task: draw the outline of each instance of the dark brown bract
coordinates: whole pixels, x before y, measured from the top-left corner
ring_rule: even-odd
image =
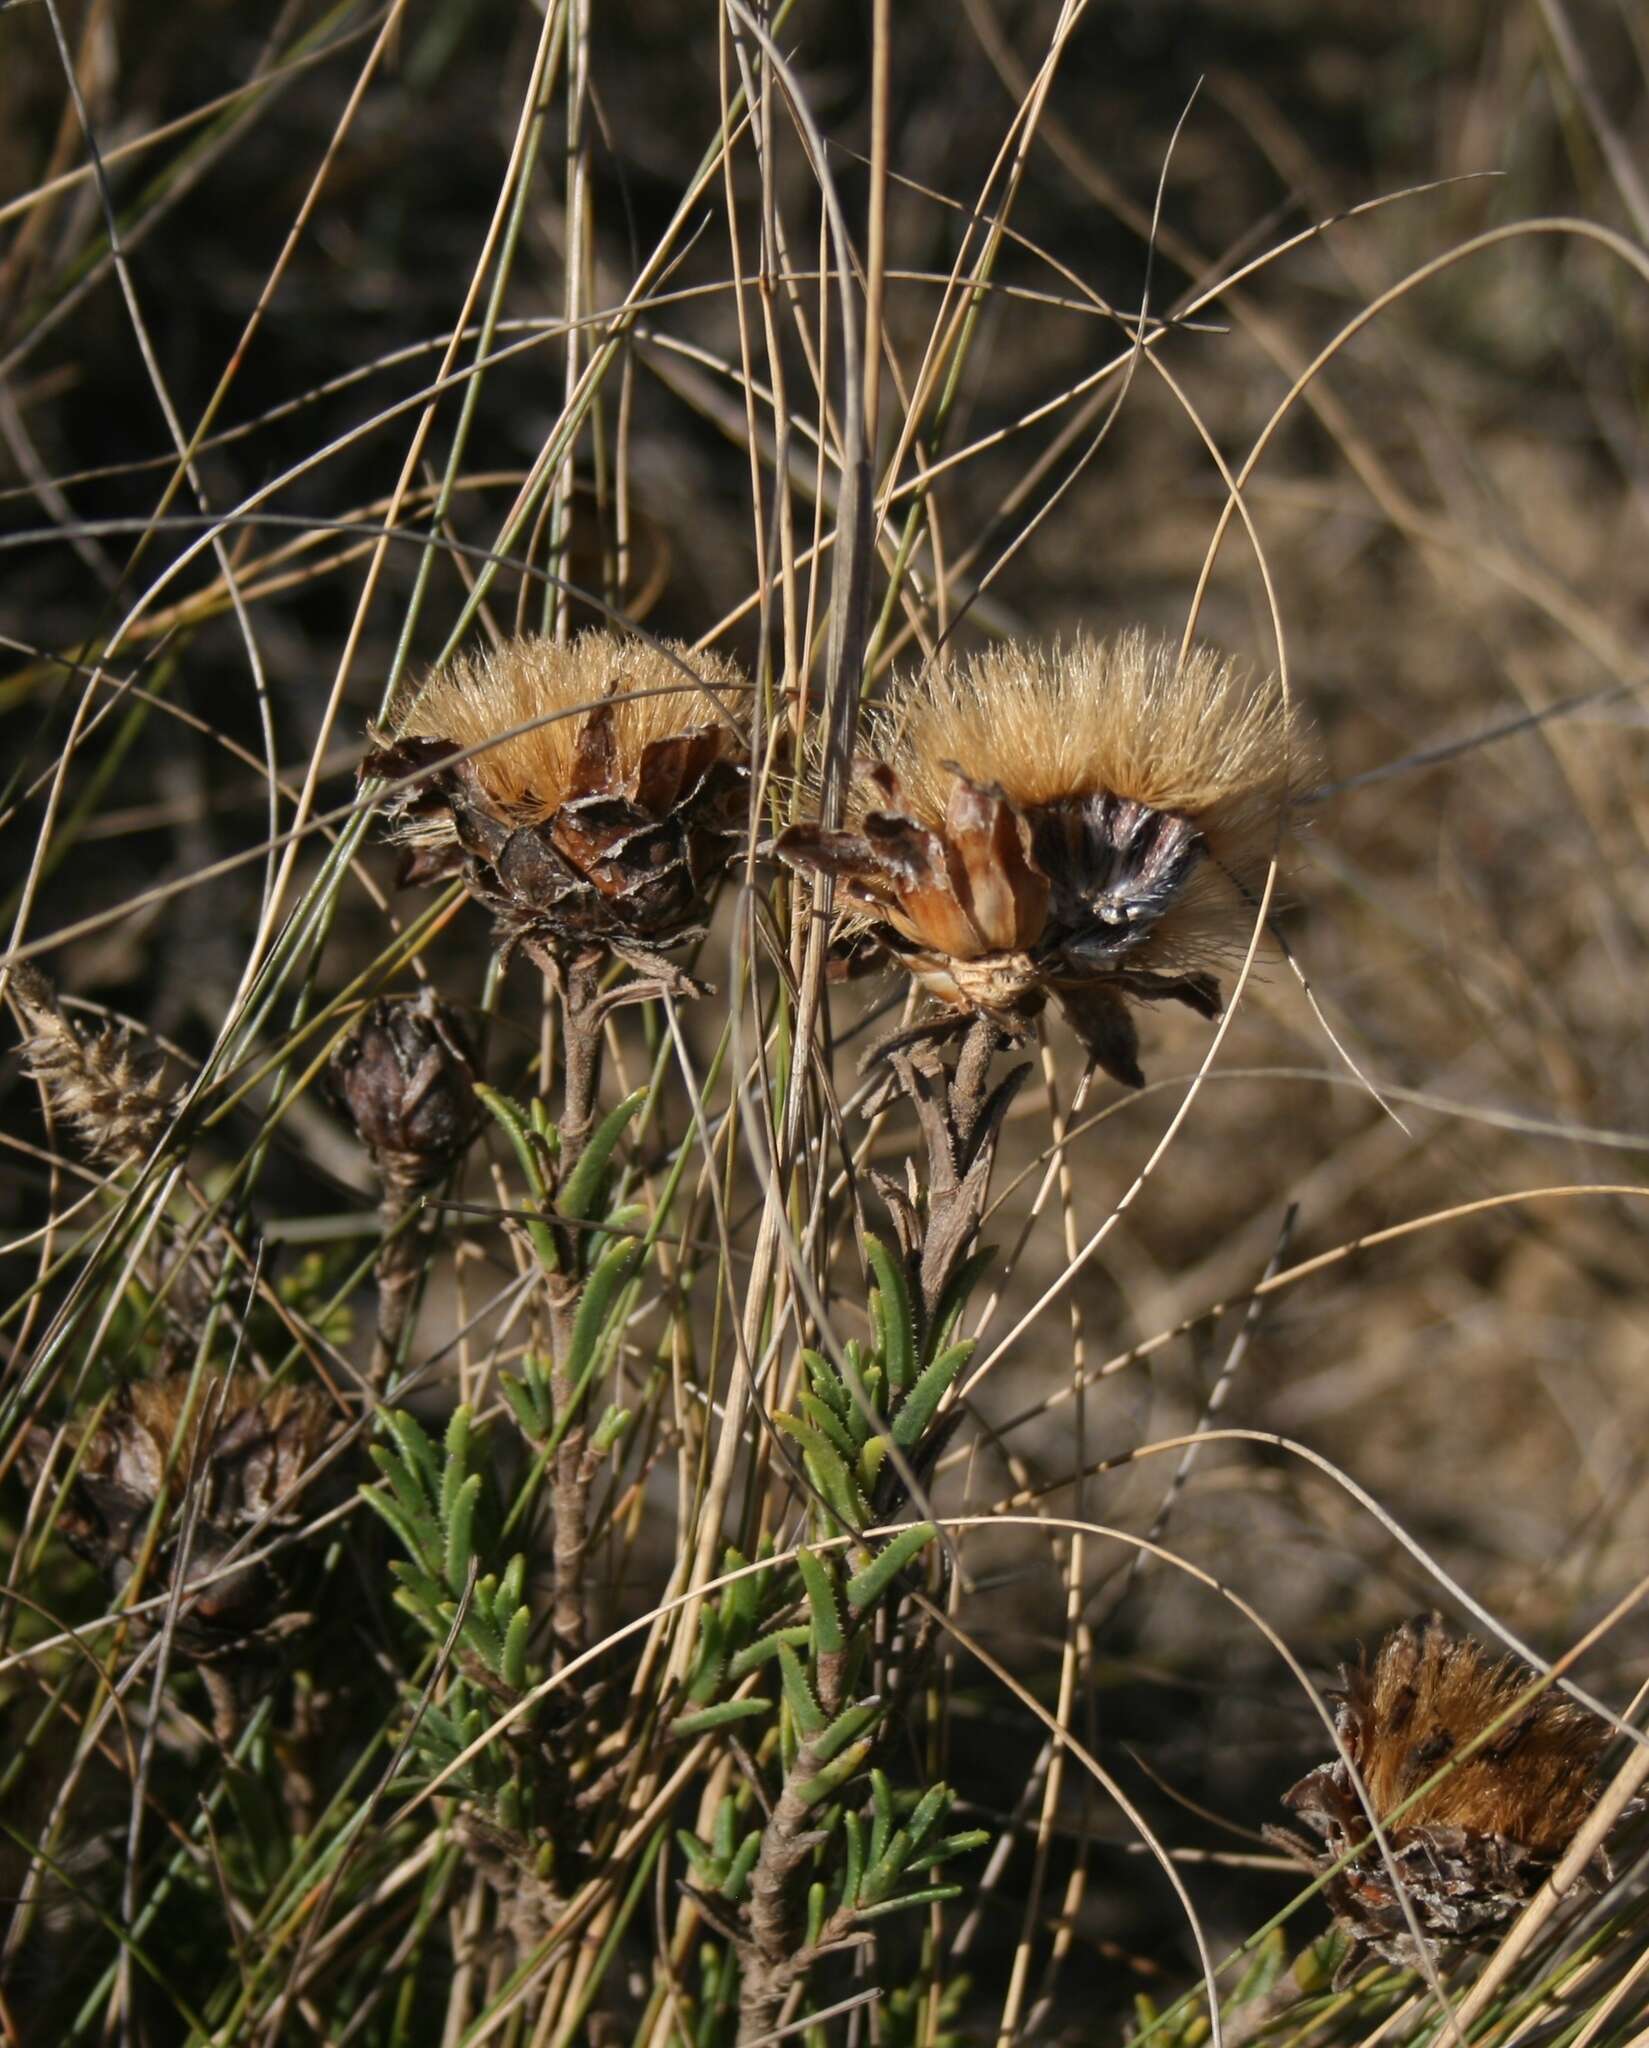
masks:
[[[333,1055],[328,1071],[331,1088],[384,1178],[405,1189],[423,1187],[445,1175],[474,1136],[480,1114],[469,1047],[455,1014],[427,988],[418,998],[380,998],[368,1005]]]
[[[1423,1960],[1403,1908],[1405,1900],[1430,1950],[1482,1943],[1502,1932],[1561,1857],[1596,1803],[1595,1767],[1612,1734],[1606,1723],[1553,1689],[1542,1692],[1401,1814],[1396,1810],[1507,1710],[1536,1678],[1516,1659],[1492,1660],[1477,1642],[1453,1636],[1435,1614],[1392,1631],[1372,1664],[1342,1669],[1336,1726],[1345,1754],[1311,1772],[1285,1795],[1285,1801],[1320,1840],[1321,1847],[1282,1829],[1267,1832],[1316,1873],[1327,1871],[1352,1848],[1368,1843],[1363,1857],[1329,1878],[1323,1892],[1339,1924],[1354,1939],[1353,1967],[1366,1949],[1407,1967]],[[1349,1758],[1383,1824],[1390,1858],[1383,1857],[1345,1759]]]
[[[942,1003],[1019,1033],[1053,998],[1101,1068],[1130,1086],[1142,1084],[1133,1003],[1175,999],[1212,1018],[1222,1001],[1212,967],[1242,953],[1301,758],[1300,738],[1280,688],[1256,684],[1206,649],[1180,660],[1176,648],[1138,634],[1029,651],[1006,646],[918,679],[872,717],[872,749],[857,760],[847,830],[798,824],[779,836],[775,851],[798,870],[836,877],[852,917],[845,944],[880,946]]]
[[[561,961],[601,945],[625,955],[683,941],[704,924],[711,890],[744,826],[748,767],[745,745],[732,713],[744,686],[734,666],[719,657],[592,630],[565,647],[548,638],[528,638],[460,659],[430,678],[391,715],[391,737],[363,762],[363,776],[410,784],[387,797],[385,809],[409,850],[402,880],[427,882],[459,873],[509,941]]]

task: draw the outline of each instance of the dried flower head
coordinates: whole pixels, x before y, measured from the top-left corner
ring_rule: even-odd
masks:
[[[117,1168],[145,1158],[167,1127],[175,1102],[159,1082],[162,1058],[151,1050],[138,1051],[130,1029],[107,1023],[88,1033],[64,1015],[47,977],[23,962],[12,968],[10,992],[30,1031],[23,1048],[27,1068],[44,1089],[56,1116],[71,1126],[90,1159]]]
[[[247,1376],[207,1376],[189,1409],[190,1374],[181,1372],[124,1386],[82,1442],[77,1436],[78,1464],[54,1526],[74,1548],[104,1571],[117,1592],[131,1577],[157,1503],[164,1500],[168,1518],[144,1584],[147,1593],[166,1592],[178,1567],[188,1527],[186,1587],[218,1571],[239,1536],[273,1512],[278,1525],[313,1511],[315,1500],[306,1494],[300,1507],[295,1489],[337,1430],[337,1411],[319,1390],[286,1386],[269,1389]],[[174,1640],[182,1653],[199,1663],[222,1659],[288,1626],[288,1558],[240,1565],[186,1598]],[[53,1432],[36,1425],[26,1432],[21,1465],[32,1482],[50,1453]]]
[[[1213,1017],[1221,999],[1211,968],[1241,953],[1303,751],[1300,731],[1277,683],[1258,683],[1206,648],[1179,659],[1177,647],[1138,632],[1034,650],[1004,645],[917,678],[871,716],[868,751],[857,760],[847,830],[798,825],[781,834],[775,849],[791,866],[837,877],[855,921],[849,943],[870,940],[903,963],[940,1002],[1020,1031],[1052,995],[1102,1068],[1132,1086],[1142,1082],[1131,1002],[1173,998]]]
[[[742,686],[738,671],[722,657],[592,630],[565,646],[534,636],[460,657],[408,695],[390,716],[391,739],[363,764],[366,776],[420,781],[388,799],[387,810],[409,852],[402,879],[426,881],[461,872],[474,895],[492,910],[507,938],[559,959],[600,944],[621,952],[679,942],[707,916],[709,892],[744,824],[745,745],[728,709]]]
[[[448,1172],[475,1133],[480,1113],[475,1094],[473,1060],[459,1020],[427,987],[417,998],[379,998],[368,1005],[334,1053],[328,1070],[331,1088],[387,1184],[406,1191],[428,1186]]]
[[[1431,1949],[1489,1940],[1513,1918],[1568,1847],[1597,1800],[1596,1764],[1612,1735],[1607,1723],[1552,1689],[1542,1692],[1392,1821],[1396,1810],[1508,1710],[1536,1676],[1516,1658],[1493,1659],[1476,1641],[1452,1636],[1440,1615],[1403,1624],[1384,1639],[1372,1665],[1342,1668],[1335,1727],[1346,1754],[1311,1772],[1285,1795],[1285,1802],[1321,1838],[1322,1850],[1285,1830],[1267,1831],[1316,1872],[1328,1871],[1348,1850],[1370,1843],[1360,1859],[1329,1879],[1324,1894],[1342,1928],[1361,1946],[1411,1968],[1421,1960],[1402,1907],[1405,1898]],[[1350,1757],[1386,1832],[1390,1863],[1381,1854],[1345,1758]]]

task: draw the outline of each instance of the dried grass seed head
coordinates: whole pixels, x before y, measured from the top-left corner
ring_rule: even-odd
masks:
[[[1179,650],[1136,629],[1106,642],[1085,637],[1036,649],[1005,645],[918,674],[871,714],[843,832],[794,826],[776,844],[791,865],[838,877],[858,930],[901,959],[940,1001],[1019,1029],[1053,995],[1102,1067],[1132,1085],[1141,1081],[1131,1001],[1177,999],[1210,1016],[1220,1007],[1213,969],[1239,956],[1248,942],[1263,879],[1308,755],[1300,725],[1276,680],[1258,680],[1210,649]]]
[[[1342,1669],[1335,1727],[1386,1831],[1391,1864],[1372,1845],[1360,1860],[1329,1880],[1324,1893],[1340,1924],[1357,1942],[1410,1967],[1420,1960],[1402,1907],[1405,1897],[1432,1949],[1491,1938],[1513,1917],[1574,1839],[1598,1798],[1597,1764],[1612,1735],[1607,1724],[1551,1687],[1517,1708],[1536,1675],[1515,1657],[1495,1658],[1474,1640],[1456,1636],[1435,1613],[1390,1632],[1372,1662]],[[1345,1757],[1337,1757],[1295,1784],[1284,1800],[1323,1842],[1302,1851],[1304,1860],[1321,1873],[1373,1834]],[[1463,1752],[1513,1708],[1510,1719],[1468,1757]],[[1277,1838],[1301,1855],[1301,1841],[1280,1831]],[[1456,1756],[1464,1759],[1422,1791]]]
[[[406,694],[390,714],[390,741],[367,759],[363,774],[419,782],[392,795],[385,806],[409,855],[403,879],[427,881],[458,873],[495,914],[506,936],[560,956],[594,944],[670,944],[704,921],[710,889],[744,823],[747,753],[738,716],[747,687],[735,665],[721,656],[593,629],[564,646],[547,637],[526,637],[461,656]]]
[[[22,1048],[28,1072],[42,1085],[56,1117],[71,1127],[90,1160],[118,1168],[146,1157],[166,1129],[174,1107],[174,1097],[159,1084],[163,1058],[152,1049],[141,1049],[130,1028],[107,1023],[89,1031],[64,1015],[48,978],[24,962],[12,969],[10,993],[29,1031]]]

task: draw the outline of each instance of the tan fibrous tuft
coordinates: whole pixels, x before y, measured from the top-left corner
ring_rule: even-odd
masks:
[[[1608,1723],[1550,1688],[1535,1692],[1536,1674],[1515,1658],[1496,1658],[1471,1639],[1455,1637],[1436,1614],[1405,1624],[1386,1637],[1372,1663],[1343,1670],[1336,1724],[1341,1753],[1292,1786],[1283,1801],[1317,1836],[1315,1843],[1284,1829],[1265,1832],[1322,1879],[1324,1899],[1355,1945],[1345,1971],[1364,1947],[1409,1968],[1453,1947],[1482,1945],[1498,1937],[1566,1852],[1595,1807],[1599,1787],[1595,1769],[1612,1736]],[[1599,1847],[1585,1874],[1594,1883],[1611,1875],[1606,1849]],[[1384,1839],[1375,1841],[1369,1807],[1380,1819]]]
[[[630,776],[647,745],[699,727],[733,727],[744,684],[736,665],[720,655],[667,641],[649,642],[591,628],[565,646],[546,636],[531,636],[461,654],[391,708],[388,724],[394,739],[442,739],[474,753],[474,778],[490,800],[517,824],[537,824],[549,818],[571,795],[578,740],[585,713],[609,702],[616,781]]]
[[[149,1050],[139,1051],[131,1030],[107,1023],[88,1033],[64,1015],[48,980],[34,969],[21,965],[13,969],[10,992],[30,1031],[22,1049],[28,1070],[44,1089],[56,1118],[70,1125],[91,1160],[113,1166],[129,1165],[147,1156],[167,1127],[175,1103],[160,1084],[161,1056]]]
[[[1021,811],[1105,793],[1193,821],[1219,864],[1249,883],[1262,874],[1272,852],[1283,805],[1309,774],[1311,756],[1301,722],[1275,678],[1255,678],[1240,664],[1206,647],[1194,647],[1181,663],[1178,644],[1134,627],[1107,641],[1085,636],[1037,647],[1004,643],[913,678],[870,714],[866,748],[888,762],[902,780],[914,814],[931,826],[942,824],[959,769],[969,780],[998,790]],[[861,793],[854,802],[859,813],[874,801]]]
[[[1359,1767],[1377,1812],[1390,1814],[1445,1763],[1502,1718],[1534,1681],[1531,1669],[1515,1658],[1494,1659],[1472,1639],[1452,1637],[1436,1620],[1393,1632],[1382,1645],[1371,1672],[1348,1674],[1348,1705],[1360,1733]],[[1460,1828],[1472,1834],[1502,1836],[1544,1856],[1559,1856],[1590,1812],[1595,1796],[1594,1770],[1611,1731],[1597,1716],[1550,1688],[1522,1707],[1484,1746],[1453,1769],[1403,1813],[1398,1826],[1409,1828]]]

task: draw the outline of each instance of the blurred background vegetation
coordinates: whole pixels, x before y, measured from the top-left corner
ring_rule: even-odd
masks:
[[[1642,1573],[1649,1522],[1644,1205],[1618,1191],[1502,1202],[1378,1243],[1396,1225],[1527,1190],[1640,1184],[1649,1143],[1649,794],[1642,723],[1649,640],[1649,289],[1596,235],[1494,230],[1573,217],[1643,245],[1649,164],[1649,26],[1629,0],[1108,0],[1085,13],[1055,73],[945,435],[959,459],[933,487],[954,605],[1011,546],[959,636],[1183,625],[1226,492],[1196,424],[1236,467],[1323,346],[1393,293],[1286,411],[1246,491],[1322,761],[1280,927],[1344,1056],[1279,954],[1264,960],[1214,1072],[1164,1165],[1071,1288],[1091,1362],[1150,1347],[1073,1409],[1064,1301],[986,1382],[979,1452],[952,1476],[959,1510],[1026,1493],[1068,1512],[1076,1467],[1195,1426],[1241,1320],[1210,1311],[1256,1284],[1296,1208],[1286,1262],[1345,1252],[1268,1303],[1219,1420],[1309,1444],[1515,1632],[1552,1653],[1578,1638]],[[424,551],[394,544],[332,724],[325,715],[369,550],[494,208],[541,15],[516,0],[425,0],[402,11],[356,104],[382,8],[64,0],[0,13],[0,592],[7,930],[23,896],[58,983],[203,1054],[231,1004],[259,904],[262,858],[211,871],[270,831],[266,745],[294,788],[320,745],[323,804],[345,804]],[[1308,1708],[1244,1618],[1186,1577],[1090,1545],[1088,1733],[1170,1841],[1202,1852],[1184,1876],[1217,1939],[1236,1941],[1289,1896],[1289,1875],[1250,1867],[1226,1823],[1253,1830],[1323,1745]],[[754,663],[756,554],[727,199],[718,173],[623,357],[629,540],[618,596],[653,632],[722,639]],[[1051,0],[903,0],[892,11],[886,378],[908,387],[984,178],[1057,28]],[[1253,1602],[1318,1672],[1446,1592],[1334,1477],[1278,1447],[1211,1448],[1174,1512],[1172,1544]],[[590,9],[586,309],[616,306],[696,175],[719,122],[726,58],[712,7],[630,0]],[[566,395],[567,99],[558,91],[521,221],[498,363],[484,379],[411,658],[433,656]],[[1093,1788],[1072,1779],[1041,1909],[1073,1937],[1038,2038],[1090,2039],[1195,1970],[1183,1918]],[[779,32],[855,225],[868,196],[870,6],[798,0]],[[229,534],[261,673],[208,554],[143,603],[122,662],[180,718],[118,701],[75,749],[40,872],[30,873],[51,775],[82,701],[76,672],[214,511],[276,486]],[[1149,1024],[1153,1088],[1108,1110],[1074,1155],[1079,1242],[1132,1182],[1205,1049],[1202,1026],[1163,1014]],[[981,1548],[969,1626],[1025,1684],[1052,1697],[1066,1596],[1046,1542]],[[987,1826],[1023,1809],[1043,1733],[1001,1690],[959,1673],[945,1770]],[[365,1201],[361,1169],[334,1116],[304,1101],[284,1121],[258,1193],[269,1217],[310,1218]],[[1239,526],[1219,553],[1198,630],[1265,666],[1276,657],[1261,584]],[[1142,366],[1098,443],[1115,385],[1081,386],[1130,339],[1142,298],[1167,313],[1249,264],[1163,352],[1178,389]],[[800,149],[775,160],[777,205],[808,316],[818,295],[818,192]],[[965,1967],[987,1984],[1008,1968],[1030,1876],[1024,1847],[991,1874],[1006,1911],[966,1920]],[[614,477],[582,467],[570,575],[599,585],[617,544]],[[1049,1136],[1037,1085],[1020,1101],[1000,1175],[1013,1241]],[[1085,1513],[1136,1530],[1151,1525],[1173,1457],[1088,1484]],[[1649,1674],[1649,1626],[1635,1613],[1590,1655],[1587,1685],[1620,1702]],[[22,1148],[0,1176],[0,1223],[18,1239],[56,1200],[49,1161]],[[345,890],[327,947],[335,987],[382,943],[383,912]],[[484,954],[462,920],[428,956],[453,1000],[479,999]],[[1064,1268],[1061,1232],[1031,1235],[995,1336]],[[214,408],[191,489],[150,522],[175,460],[155,373],[186,435]],[[7,1064],[5,1117],[25,1149],[43,1144],[33,1089]],[[748,149],[732,170],[747,275],[762,193]],[[412,487],[438,476],[463,394],[451,393]],[[102,161],[97,177],[63,77],[58,22]],[[507,575],[492,599],[505,628],[541,594]],[[529,1044],[537,1014],[517,988],[500,1027]]]

